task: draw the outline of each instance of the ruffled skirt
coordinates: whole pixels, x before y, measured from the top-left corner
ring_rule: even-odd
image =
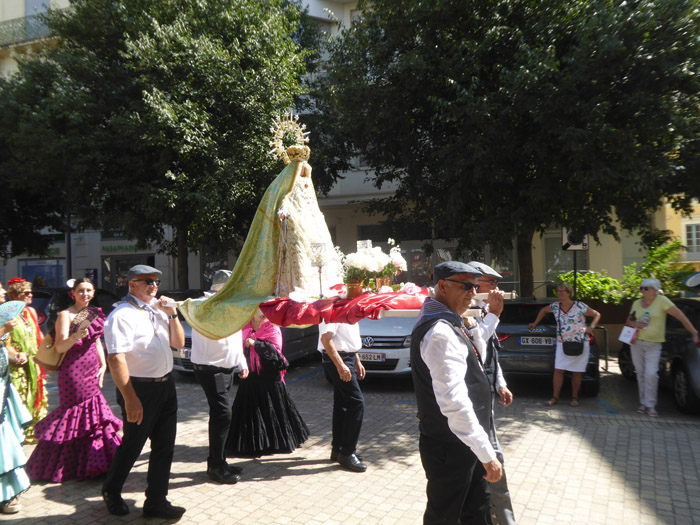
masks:
[[[281,381],[269,382],[254,379],[250,376],[239,385],[233,407],[232,421],[226,446],[228,455],[240,457],[254,457],[270,454],[291,452],[308,438],[309,430],[288,393],[285,385]]]
[[[30,482],[23,467],[27,461],[22,446],[25,436],[23,429],[32,421],[31,414],[27,411],[13,385],[8,385],[9,391],[4,408],[4,419],[0,426],[0,502],[9,501],[29,488]]]
[[[73,479],[82,480],[94,478],[108,471],[115,453],[121,442],[121,436],[117,433],[122,427],[122,421],[113,414],[103,395],[99,393],[77,405],[66,408],[60,406],[35,426],[35,434],[39,441],[27,464],[27,472],[32,479],[60,482]]]

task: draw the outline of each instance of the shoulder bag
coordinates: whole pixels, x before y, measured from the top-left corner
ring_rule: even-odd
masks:
[[[559,312],[558,310],[557,329],[560,337],[562,341],[562,348],[565,355],[570,356],[578,356],[583,353],[584,343],[583,341],[564,341],[561,329],[561,315],[562,309],[560,301]],[[576,304],[574,301],[574,305]]]
[[[46,335],[39,346],[36,354],[32,359],[48,372],[59,370],[67,352],[61,353],[56,350],[54,345],[55,333],[55,329],[52,329],[50,333]],[[101,310],[95,307],[85,307],[72,319],[70,332],[72,333],[89,327],[94,320],[99,316]]]
[[[53,330],[45,336],[42,342],[39,346],[37,352],[33,358],[34,361],[47,371],[55,371],[59,369],[66,354],[67,353],[59,353],[54,347],[55,330]]]

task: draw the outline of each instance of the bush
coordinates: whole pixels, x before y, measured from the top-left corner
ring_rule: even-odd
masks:
[[[674,239],[667,244],[652,246],[647,253],[646,260],[638,271],[636,262],[624,267],[622,282],[608,276],[605,270],[601,273],[593,271],[583,273],[579,272],[577,279],[577,298],[581,300],[598,300],[610,304],[620,304],[624,301],[635,299],[639,297],[639,288],[643,279],[652,277],[659,280],[665,295],[672,297],[679,296],[681,291],[687,289],[683,284],[684,280],[695,271],[692,265],[679,263],[680,259],[680,252],[685,249],[679,239]],[[561,275],[558,279],[573,286],[574,282],[574,271]]]
[[[620,304],[623,299],[622,286],[618,280],[608,276],[605,270],[602,272],[589,271],[585,273],[579,273],[576,282],[576,291],[577,299],[582,300],[598,300],[610,304]],[[574,272],[573,271],[560,275],[560,280],[570,284],[573,288],[574,282]]]

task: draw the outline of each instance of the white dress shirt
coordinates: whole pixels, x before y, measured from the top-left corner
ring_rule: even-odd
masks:
[[[500,320],[495,314],[489,313],[482,319],[477,319],[477,323],[475,327],[469,330],[469,333],[472,338],[477,350],[481,356],[483,362],[486,362],[488,357],[488,341],[495,332]],[[496,368],[496,388],[506,387],[507,384],[503,375],[500,363]]]
[[[192,328],[191,336],[192,340],[190,360],[194,364],[214,366],[227,369],[237,368],[239,371],[249,369],[243,351],[242,331],[239,331],[227,337],[217,340],[209,339]],[[206,299],[213,296],[216,292],[212,291],[208,292],[205,291],[202,299]]]
[[[321,337],[328,332],[333,333],[332,340],[337,351],[342,352],[354,353],[358,351],[362,348],[362,341],[360,335],[359,324],[333,323],[320,322],[319,327],[319,340],[317,349],[321,352],[325,350],[321,341]]]
[[[239,370],[249,369],[243,353],[242,342],[242,332],[238,331],[230,336],[217,340],[209,339],[193,329],[192,334],[191,361],[195,364],[214,366],[227,369],[232,368],[236,368]]]
[[[467,355],[468,347],[458,338],[453,329],[446,321],[439,321],[426,333],[420,345],[421,356],[430,371],[435,398],[442,414],[446,417],[451,431],[470,448],[483,464],[496,459],[496,455],[487,433],[479,422],[470,399],[465,378],[467,371]]]
[[[170,345],[169,316],[156,307],[156,299],[152,300],[150,304],[153,308],[154,319],[151,320],[149,312],[141,308],[147,304],[134,297],[138,307],[127,302],[122,302],[111,312],[106,321],[104,331],[107,353],[112,354],[125,354],[126,361],[130,376],[155,378],[164,376],[172,371],[173,365],[173,358]]]

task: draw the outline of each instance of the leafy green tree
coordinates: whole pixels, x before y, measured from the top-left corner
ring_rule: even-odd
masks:
[[[310,32],[300,30],[303,13],[298,2],[245,0],[72,0],[70,10],[49,12],[48,23],[57,40],[39,56],[20,63],[19,74],[0,86],[9,103],[1,110],[10,131],[7,140],[15,186],[21,188],[29,175],[45,188],[56,188],[57,214],[68,204],[72,207],[77,228],[92,227],[124,231],[142,244],[151,243],[178,257],[178,286],[187,288],[187,254],[208,241],[223,249],[235,248],[243,240],[259,199],[280,166],[268,154],[272,117],[290,108],[302,90],[301,79],[311,55],[294,41],[309,41]],[[168,227],[174,228],[174,242],[169,242]]]
[[[650,213],[666,197],[677,209],[687,211],[691,197],[700,195],[698,164],[700,128],[699,110],[700,14],[696,0],[614,2],[610,0],[476,0],[469,2],[458,0],[360,0],[363,15],[332,44],[327,76],[318,87],[319,107],[332,126],[323,130],[327,145],[324,155],[326,176],[335,177],[341,160],[358,154],[373,171],[376,186],[391,182],[399,186],[392,197],[375,201],[371,209],[386,214],[396,226],[421,224],[435,238],[455,239],[466,253],[487,243],[503,252],[517,244],[522,296],[533,294],[532,239],[555,223],[591,234],[597,240],[601,231],[618,238],[618,222],[624,230],[637,230],[651,239]]]

